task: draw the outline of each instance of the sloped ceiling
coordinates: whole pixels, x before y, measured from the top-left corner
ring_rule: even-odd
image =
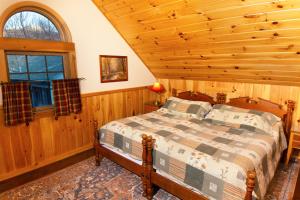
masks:
[[[289,85],[300,85],[300,0],[92,0],[99,9],[109,20],[157,78],[173,78],[228,81],[269,83]]]

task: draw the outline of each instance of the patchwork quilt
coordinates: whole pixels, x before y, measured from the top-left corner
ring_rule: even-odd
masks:
[[[230,125],[218,120],[208,119],[202,119],[179,116],[163,108],[158,111],[146,114],[113,121],[103,126],[100,130],[100,143],[115,149],[136,159],[142,160],[142,134],[152,135],[155,140],[153,155],[154,157],[154,167],[160,172],[176,179],[176,181],[191,188],[196,191],[211,199],[223,199],[228,200],[243,199],[245,195],[246,185],[246,172],[255,168],[257,175],[256,185],[254,197],[260,199],[264,197],[267,187],[275,172],[281,153],[286,147],[286,142],[281,123],[276,123],[273,127],[272,133],[267,133],[252,126],[240,124]]]

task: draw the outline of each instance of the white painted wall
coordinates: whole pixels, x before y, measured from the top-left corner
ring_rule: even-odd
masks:
[[[143,86],[152,84],[155,80],[154,76],[152,74],[114,28],[101,12],[96,7],[91,0],[32,0],[46,5],[54,10],[63,18],[71,32],[73,41],[76,46],[77,67],[78,77],[83,77],[87,79],[81,82],[81,92],[85,93],[135,87]],[[119,55],[128,56],[128,76],[129,80],[125,82],[105,83],[100,83],[100,78],[99,55]],[[13,4],[22,1],[20,0],[0,0],[0,14],[8,7]]]

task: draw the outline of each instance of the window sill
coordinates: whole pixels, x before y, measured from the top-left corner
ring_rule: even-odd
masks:
[[[39,119],[39,118],[52,117],[54,118],[55,116],[55,112],[53,111],[55,111],[53,106],[47,106],[45,107],[33,108],[33,110],[34,118]],[[3,112],[3,107],[4,106],[0,105],[0,112]]]
[[[34,117],[37,118],[51,117],[52,115],[54,118],[54,107],[52,106],[42,106],[44,107],[39,107],[33,108]]]

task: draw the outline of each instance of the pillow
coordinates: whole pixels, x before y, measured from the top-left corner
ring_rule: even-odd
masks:
[[[173,114],[184,116],[198,118],[204,118],[204,117],[212,108],[210,103],[209,102],[199,101],[194,101],[186,100],[175,97],[169,97],[167,101],[163,106],[161,109],[163,112],[163,110],[167,110],[167,112],[169,112]]]
[[[256,129],[259,129],[265,132],[265,133],[272,134],[273,130],[273,125],[281,120],[280,118],[276,116],[271,113],[254,110],[240,108],[232,106],[219,104],[215,104],[217,105],[214,105],[212,110],[207,115],[204,119],[209,119],[218,121],[223,122],[227,124],[233,124],[237,125],[238,124],[240,128],[248,129],[248,130],[252,131],[256,131]]]

